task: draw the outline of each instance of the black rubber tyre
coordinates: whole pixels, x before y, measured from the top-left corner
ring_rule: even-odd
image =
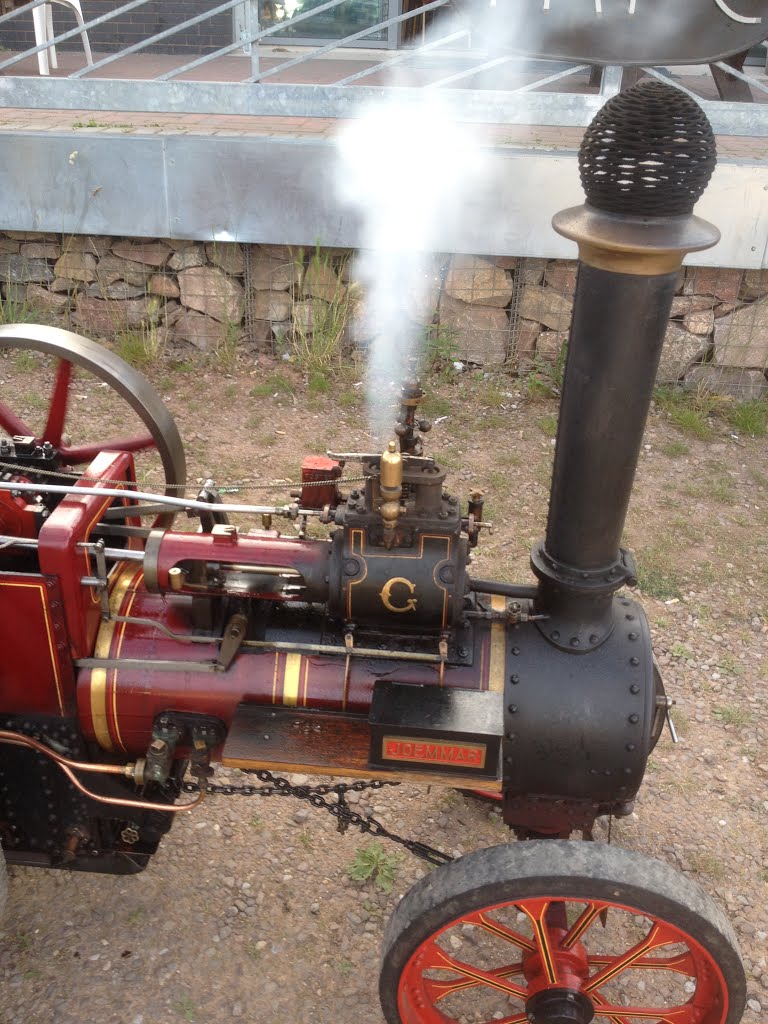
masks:
[[[473,931],[481,911],[486,922],[493,913],[516,912],[518,920],[526,916],[522,912],[550,900],[547,905],[593,907],[590,921],[604,921],[598,910],[607,904],[634,923],[649,922],[659,938],[656,944],[621,970],[652,967],[643,976],[654,978],[660,973],[654,951],[667,945],[680,964],[685,956],[685,970],[666,969],[666,975],[689,975],[682,1008],[649,1019],[679,1024],[737,1024],[743,1013],[747,986],[735,936],[727,918],[703,890],[667,864],[612,846],[584,842],[548,840],[514,843],[478,851],[432,872],[407,893],[393,913],[385,932],[380,983],[381,1004],[387,1024],[451,1024],[460,1018],[444,1008],[442,986],[458,990],[478,990],[471,995],[478,1000],[487,991],[488,979],[522,978],[525,953],[518,942],[514,953],[522,959],[515,969],[473,967],[477,975],[458,973],[458,981],[430,980],[450,974],[451,968],[436,971],[460,957],[443,947],[453,928]],[[620,972],[609,966],[631,954],[630,950],[617,958],[595,956],[585,971],[584,991],[597,1008],[595,1024],[622,1018],[606,1013],[605,1006],[616,1000],[602,997],[600,988],[614,984]],[[526,992],[504,999],[520,999],[520,1013],[501,1012],[505,1021],[525,1023]],[[601,940],[602,932],[582,930],[570,944],[572,948]],[[609,977],[600,987],[589,986],[598,974]],[[484,1018],[485,1009],[470,1017],[474,1022]],[[530,984],[529,970],[517,988]],[[630,1011],[626,1020],[637,1019]]]

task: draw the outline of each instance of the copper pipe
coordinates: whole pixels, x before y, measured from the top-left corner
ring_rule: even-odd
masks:
[[[77,762],[64,757],[42,743],[30,737],[0,729],[0,741],[14,745],[28,747],[52,759],[77,789],[90,799],[113,806],[172,813],[192,809],[201,803],[205,796],[203,789],[195,800],[181,805],[156,803],[151,801],[122,799],[103,796],[93,792],[83,785],[74,773],[73,769],[108,774],[118,774],[129,778],[129,766],[113,765],[109,764]]]
[[[60,763],[76,770],[126,775],[126,766],[97,763],[78,762],[64,757],[34,738],[8,731],[0,730],[0,741],[4,741],[12,744],[28,746],[50,757]]]

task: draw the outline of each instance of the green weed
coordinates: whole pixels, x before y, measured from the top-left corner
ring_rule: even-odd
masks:
[[[478,403],[485,407],[493,409],[498,409],[502,407],[507,400],[506,395],[496,383],[492,381],[487,381],[482,389],[479,390],[477,397]]]
[[[715,881],[719,881],[725,878],[726,874],[725,864],[714,855],[709,853],[696,851],[691,856],[691,861],[694,871],[699,874],[704,874]]]
[[[768,402],[759,399],[752,401],[742,402],[734,405],[726,410],[726,418],[729,424],[737,433],[757,437],[764,437],[768,429]]]
[[[308,376],[308,390],[310,394],[319,395],[328,393],[331,387],[331,382],[326,374],[316,370],[310,372]]]
[[[171,1006],[172,1011],[179,1016],[183,1017],[187,1022],[194,1022],[196,1019],[197,1009],[196,1005],[190,996],[186,992],[172,1001]]]
[[[676,458],[688,454],[690,450],[688,445],[684,442],[680,440],[673,439],[660,445],[660,451],[665,455],[671,458]]]
[[[349,409],[357,407],[360,401],[360,395],[355,391],[350,389],[346,389],[338,395],[336,400],[338,405],[344,408]]]
[[[711,440],[715,433],[709,420],[717,404],[716,397],[701,391],[688,392],[672,385],[665,385],[655,389],[654,396],[657,407],[665,412],[673,424],[685,434],[704,440]]]
[[[164,337],[155,324],[146,323],[121,330],[117,333],[115,340],[115,346],[117,354],[131,365],[139,369],[145,368],[155,363],[162,354],[164,347]]]
[[[731,675],[742,675],[745,671],[744,667],[740,661],[733,654],[725,653],[719,661],[718,666],[722,672]]]
[[[651,546],[645,549],[638,561],[638,580],[641,591],[648,596],[654,597],[662,600],[680,597],[680,583],[671,565],[668,553],[664,548]]]
[[[539,417],[536,422],[540,429],[549,437],[555,437],[557,432],[557,416],[553,414],[546,414],[546,415]]]
[[[670,654],[674,657],[689,659],[692,657],[692,652],[684,643],[676,642],[670,647]]]
[[[732,504],[736,498],[733,481],[727,474],[722,474],[710,480],[709,492],[711,497],[724,504]]]
[[[431,373],[442,379],[452,379],[455,373],[453,363],[459,359],[460,352],[458,342],[458,334],[455,328],[448,325],[431,325],[426,329],[423,362],[426,373]]]
[[[452,410],[452,402],[447,398],[433,392],[428,392],[425,396],[421,403],[421,410],[430,418],[436,418],[449,415]]]
[[[747,710],[731,704],[713,708],[713,714],[724,724],[739,727],[744,727],[750,724],[752,720],[752,714]]]
[[[402,859],[400,855],[388,852],[381,844],[373,842],[366,847],[358,850],[353,860],[347,869],[348,877],[354,881],[364,882],[371,881],[380,889],[387,893],[391,892],[395,881],[399,865]]]
[[[529,399],[537,400],[558,395],[562,388],[567,356],[567,342],[561,348],[553,363],[536,357],[533,367],[526,379],[526,388]]]
[[[278,397],[281,395],[291,395],[295,392],[293,386],[289,380],[280,374],[273,373],[260,383],[254,386],[249,393],[250,397],[261,398],[273,396]]]
[[[233,371],[237,363],[241,330],[240,323],[233,321],[228,321],[224,326],[223,332],[217,340],[213,354],[213,359],[222,371],[226,373]]]
[[[20,402],[24,408],[39,411],[45,409],[48,404],[46,398],[37,392],[24,392],[19,395]]]
[[[526,377],[526,389],[529,400],[536,401],[551,397],[554,392],[551,384],[546,377],[534,370]]]
[[[4,298],[0,297],[0,325],[6,325],[24,323],[46,323],[45,311],[37,305],[26,298],[18,299],[10,296]]]
[[[311,274],[324,281],[335,280],[334,292],[328,300],[309,296],[304,299],[307,309],[306,315],[295,317],[292,326],[291,347],[295,363],[311,378],[332,375],[340,368],[346,331],[354,311],[356,296],[341,281],[341,266],[335,266],[329,254],[324,253],[317,244],[304,272],[304,280]],[[303,264],[304,258],[303,250],[299,250],[299,259]]]
[[[40,358],[38,354],[28,350],[20,350],[14,357],[13,362],[14,370],[20,373],[25,373],[32,372],[40,366]]]

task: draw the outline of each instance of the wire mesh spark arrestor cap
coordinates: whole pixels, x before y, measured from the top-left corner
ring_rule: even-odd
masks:
[[[706,188],[716,164],[715,137],[705,114],[695,101],[674,87],[657,81],[645,81],[611,99],[596,115],[585,134],[578,156],[580,175],[587,203],[560,212],[552,219],[555,230],[579,243],[579,257],[584,263],[610,271],[644,275],[664,274],[678,269],[686,253],[711,247],[720,239],[719,230],[691,212]]]
[[[658,81],[648,81],[615,96],[600,110],[588,128],[579,151],[580,176],[588,205],[608,213],[638,216],[672,216],[690,214],[711,178],[716,162],[716,143],[708,119],[697,103],[678,89]]]

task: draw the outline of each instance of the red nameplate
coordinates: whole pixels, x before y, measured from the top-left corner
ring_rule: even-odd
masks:
[[[485,768],[486,744],[444,742],[440,741],[411,739],[405,737],[383,736],[382,759],[481,769]]]

